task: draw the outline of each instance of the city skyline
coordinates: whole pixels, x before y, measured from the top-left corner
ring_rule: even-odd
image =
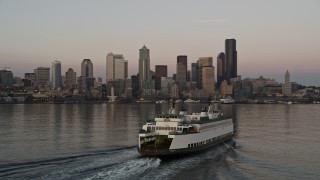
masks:
[[[26,2],[16,1],[0,1],[0,21],[3,25],[0,31],[1,40],[0,47],[0,66],[9,66],[14,75],[23,77],[23,73],[33,72],[36,67],[50,67],[52,61],[57,60],[61,62],[62,74],[71,68],[80,75],[80,64],[83,59],[90,58],[94,65],[94,77],[105,77],[105,57],[110,52],[123,54],[129,62],[129,76],[138,73],[139,50],[144,44],[151,50],[150,57],[150,69],[154,71],[155,65],[164,64],[168,66],[168,75],[175,73],[177,55],[184,54],[188,56],[188,68],[201,57],[214,57],[214,66],[216,67],[215,57],[224,50],[224,40],[233,38],[237,40],[238,62],[238,73],[242,78],[263,76],[277,79],[280,83],[284,81],[283,73],[288,69],[291,73],[291,80],[306,85],[320,85],[320,67],[319,54],[320,38],[317,34],[320,30],[320,26],[317,19],[320,15],[320,4],[317,0],[306,3],[299,1],[278,1],[258,2],[253,1],[237,2],[218,2],[204,1],[200,3],[191,1],[161,2],[150,3],[146,1],[121,3],[114,1],[89,3],[82,1],[54,1],[30,1]],[[111,13],[120,7],[123,13]],[[222,11],[228,7],[228,14]],[[132,10],[133,5],[138,7]],[[182,8],[178,13],[177,8]]]

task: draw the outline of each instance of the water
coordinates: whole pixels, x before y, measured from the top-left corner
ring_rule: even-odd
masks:
[[[137,140],[137,135],[141,125],[158,113],[165,112],[169,105],[151,104],[29,104],[20,104],[16,105],[0,105],[0,179],[138,179],[260,179],[318,179],[320,175],[320,105],[304,105],[300,104],[288,105],[225,105],[218,106],[227,114],[233,114],[239,135],[232,141],[236,142],[236,147],[232,147],[228,144],[221,144],[203,153],[181,158],[171,159],[152,158],[140,156],[136,150]],[[196,111],[200,109],[200,104],[187,105],[188,110]]]

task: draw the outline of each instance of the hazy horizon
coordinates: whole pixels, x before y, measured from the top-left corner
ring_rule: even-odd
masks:
[[[320,1],[312,0],[307,2],[291,0],[277,1],[256,1],[252,0],[236,1],[194,1],[188,0],[182,1],[159,1],[151,2],[146,0],[132,1],[65,1],[31,0],[27,1],[9,0],[0,0],[0,66],[8,66],[15,76],[23,77],[23,73],[32,72],[37,67],[51,67],[51,63],[55,60],[62,61],[62,75],[69,68],[73,68],[79,76],[81,61],[86,58],[91,59],[94,65],[94,76],[105,78],[107,53],[123,54],[129,65],[129,75],[138,74],[139,49],[145,44],[150,50],[151,61],[150,66],[153,71],[155,65],[168,65],[168,75],[175,73],[177,55],[188,55],[188,67],[200,57],[210,56],[214,58],[214,64],[216,68],[216,57],[220,52],[224,52],[225,45],[224,40],[232,38],[237,39],[238,63],[238,74],[244,78],[248,77],[256,78],[262,75],[267,78],[273,78],[282,83],[287,69],[291,73],[291,81],[306,85],[320,86],[320,35]]]

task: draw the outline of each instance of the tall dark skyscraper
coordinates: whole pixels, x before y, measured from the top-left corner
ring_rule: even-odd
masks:
[[[142,89],[142,86],[145,81],[149,81],[151,80],[150,71],[150,51],[145,45],[140,49],[139,50],[139,75],[140,89]]]
[[[84,59],[81,64],[81,71],[82,81],[82,85],[78,84],[81,88],[79,89],[86,90],[90,90],[91,86],[92,88],[94,84],[93,69],[93,64],[91,60],[89,59]]]
[[[191,81],[196,82],[198,82],[198,77],[199,71],[198,73],[199,70],[198,63],[192,63],[191,66]]]
[[[221,83],[224,79],[225,81],[225,54],[222,52],[218,54],[217,59],[217,88],[220,88]]]
[[[157,90],[161,90],[161,77],[167,77],[167,65],[156,65],[155,68],[155,77],[156,75],[155,84],[155,89]]]
[[[187,80],[187,56],[183,55],[179,55],[181,56],[177,56],[177,60],[176,73],[176,82],[178,83],[179,91],[182,91],[184,88],[186,84]]]
[[[225,42],[225,53],[226,59],[225,57],[226,63],[226,68],[225,66],[226,72],[226,79],[230,84],[230,79],[233,78],[237,77],[237,57],[236,44],[236,40],[234,39],[226,39]]]

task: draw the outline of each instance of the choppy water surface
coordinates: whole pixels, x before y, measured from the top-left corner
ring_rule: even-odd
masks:
[[[238,129],[238,135],[235,139],[236,147],[231,147],[227,144],[221,144],[203,153],[181,158],[171,159],[164,159],[145,157],[140,156],[136,150],[138,132],[142,124],[153,118],[155,114],[167,111],[168,105],[151,104],[36,104],[30,105],[0,105],[0,179],[187,179],[304,179],[318,179],[320,175],[320,105],[225,105],[219,106],[226,114],[233,115]],[[186,105],[189,111],[199,111],[202,105],[196,104]]]

